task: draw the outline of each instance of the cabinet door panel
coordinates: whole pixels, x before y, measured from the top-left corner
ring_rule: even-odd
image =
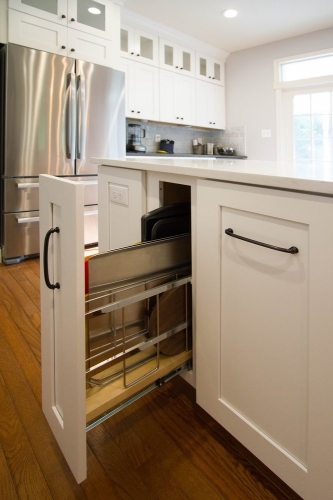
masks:
[[[73,57],[89,62],[99,64],[106,66],[112,66],[112,42],[103,38],[98,37],[79,31],[71,29],[68,29],[68,53]]]
[[[44,248],[44,237],[51,228],[59,227],[59,233],[54,233],[49,240],[48,261],[48,270],[51,283],[59,283],[61,287],[52,290],[47,287],[43,277],[43,258],[41,272],[41,324],[42,346],[42,393],[43,411],[55,437],[78,483],[86,478],[87,461],[86,456],[86,415],[85,372],[84,265],[84,229],[83,214],[84,188],[82,184],[42,174],[40,178],[40,248]]]
[[[180,122],[176,118],[176,85],[177,75],[168,71],[160,70],[160,120],[164,122],[175,123]]]
[[[40,18],[60,24],[67,26],[67,0],[9,0],[8,4],[9,8],[22,12],[33,15]]]
[[[177,80],[176,105],[177,115],[179,112],[180,118],[180,123],[190,125],[195,125],[195,83],[194,79],[187,77],[179,76]]]
[[[307,320],[309,285],[306,271],[309,266],[308,225],[284,220],[276,217],[269,217],[252,212],[221,207],[221,224],[222,246],[220,258],[221,280],[221,346],[220,399],[303,464],[307,463],[308,377],[308,353]],[[297,256],[276,251],[235,239],[225,234],[226,228],[233,228],[234,232],[243,236],[280,247],[290,248],[293,244],[302,250]]]
[[[332,199],[246,186],[239,186],[200,180],[198,190],[197,219],[197,335],[197,400],[202,407],[303,498],[330,500],[333,483],[329,465],[333,459],[333,366],[332,362],[333,340],[331,333],[333,325],[333,315],[330,303],[333,295],[333,282],[327,270],[331,268],[331,259],[326,250],[333,245],[333,206]],[[237,235],[283,248],[298,247],[299,253],[293,255],[266,248],[228,236],[224,231],[230,226]]]
[[[67,28],[58,24],[33,16],[13,10],[9,9],[8,16],[8,41],[20,45],[62,55],[67,55]]]
[[[88,2],[85,0],[72,0],[68,2],[68,27],[85,32],[86,33],[111,40],[112,37],[112,3],[107,0],[91,0]],[[90,10],[92,8],[99,12],[98,14],[91,13]]]
[[[134,85],[135,106],[138,118],[157,120],[159,119],[159,92],[158,69],[141,63],[135,63],[135,77],[134,82],[129,83]]]

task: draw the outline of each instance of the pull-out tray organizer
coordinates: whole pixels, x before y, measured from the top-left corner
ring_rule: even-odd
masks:
[[[88,260],[89,292],[86,296],[86,371],[87,393],[87,422],[94,426],[92,421],[104,411],[114,408],[152,383],[185,365],[191,357],[191,337],[190,333],[191,321],[191,247],[190,236],[181,236],[134,246],[97,255]],[[101,404],[101,393],[103,393],[103,401]]]
[[[149,242],[95,255],[84,261],[84,227],[83,223],[84,185],[46,175],[40,177],[40,198],[41,214],[40,241],[43,254],[41,261],[42,365],[42,386],[43,410],[61,449],[77,481],[81,483],[86,477],[86,431],[93,427],[138,397],[184,370],[190,368],[192,354],[191,323],[191,236],[185,235]]]

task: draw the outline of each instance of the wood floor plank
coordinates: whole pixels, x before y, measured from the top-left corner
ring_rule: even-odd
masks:
[[[0,332],[3,333],[15,358],[19,364],[40,406],[42,405],[41,396],[41,367],[39,362],[27,343],[21,334],[21,330],[13,320],[7,309],[3,305],[1,297],[0,299],[0,315],[1,319],[0,328]]]
[[[0,498],[6,500],[16,500],[18,499],[13,481],[10,472],[8,468],[6,459],[3,452],[1,445],[0,448]]]
[[[205,429],[200,421],[193,412],[189,411],[176,396],[171,406],[169,397],[161,393],[158,398],[149,397],[147,403],[156,416],[166,432],[170,434],[175,442],[192,463],[221,494],[233,495],[240,499],[252,500],[254,495],[258,499],[267,500],[276,498],[273,494],[261,485],[253,487],[255,482],[250,474],[224,447],[219,445],[217,438]],[[187,438],[183,439],[186,432],[188,433]]]
[[[40,311],[17,281],[12,275],[12,271],[0,268],[0,296],[5,306],[12,316],[17,325],[19,325],[23,329],[22,332],[32,349],[36,351],[36,356],[40,358]]]
[[[151,493],[142,482],[140,475],[131,467],[126,457],[118,447],[112,438],[106,427],[101,424],[87,433],[87,440],[89,445],[111,481],[115,489],[117,494],[116,498],[120,500],[156,500]]]
[[[136,402],[119,414],[119,419],[122,418],[122,429],[132,429],[153,452],[152,457],[141,465],[138,471],[146,485],[154,494],[157,499],[162,500],[170,498],[198,500],[204,498],[211,500],[218,500],[226,497],[207,481],[205,476],[192,464],[181,450],[159,422],[158,414],[151,410],[147,413],[147,396]],[[117,434],[121,431],[114,417],[105,422],[113,436],[117,439]],[[166,385],[151,393],[149,397],[155,399],[159,391],[164,392]]]
[[[9,395],[6,389],[4,381],[0,374],[0,441],[19,499],[48,500],[52,498],[38,463],[29,443]]]
[[[41,468],[46,482],[52,494],[52,498],[58,500],[65,498],[69,500],[86,499],[84,492],[76,482],[61,452],[38,403],[31,390],[3,335],[0,332],[0,364],[2,376],[12,400],[16,411],[28,440]]]
[[[39,278],[27,264],[22,263],[18,266],[8,266],[8,271],[12,276],[19,284],[26,295],[31,301],[34,305],[36,309],[36,312],[38,312],[40,308],[40,296],[39,289],[40,287]]]

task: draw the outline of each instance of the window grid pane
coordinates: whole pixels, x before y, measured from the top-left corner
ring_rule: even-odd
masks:
[[[293,142],[294,160],[324,161],[333,161],[333,92],[314,92],[295,95],[293,101]]]

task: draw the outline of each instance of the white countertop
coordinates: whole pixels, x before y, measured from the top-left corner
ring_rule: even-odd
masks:
[[[227,159],[211,159],[173,158],[140,157],[136,158],[117,159],[103,158],[92,158],[92,162],[103,165],[142,170],[184,175],[200,178],[271,187],[275,188],[315,193],[333,196],[333,162],[281,162]]]

